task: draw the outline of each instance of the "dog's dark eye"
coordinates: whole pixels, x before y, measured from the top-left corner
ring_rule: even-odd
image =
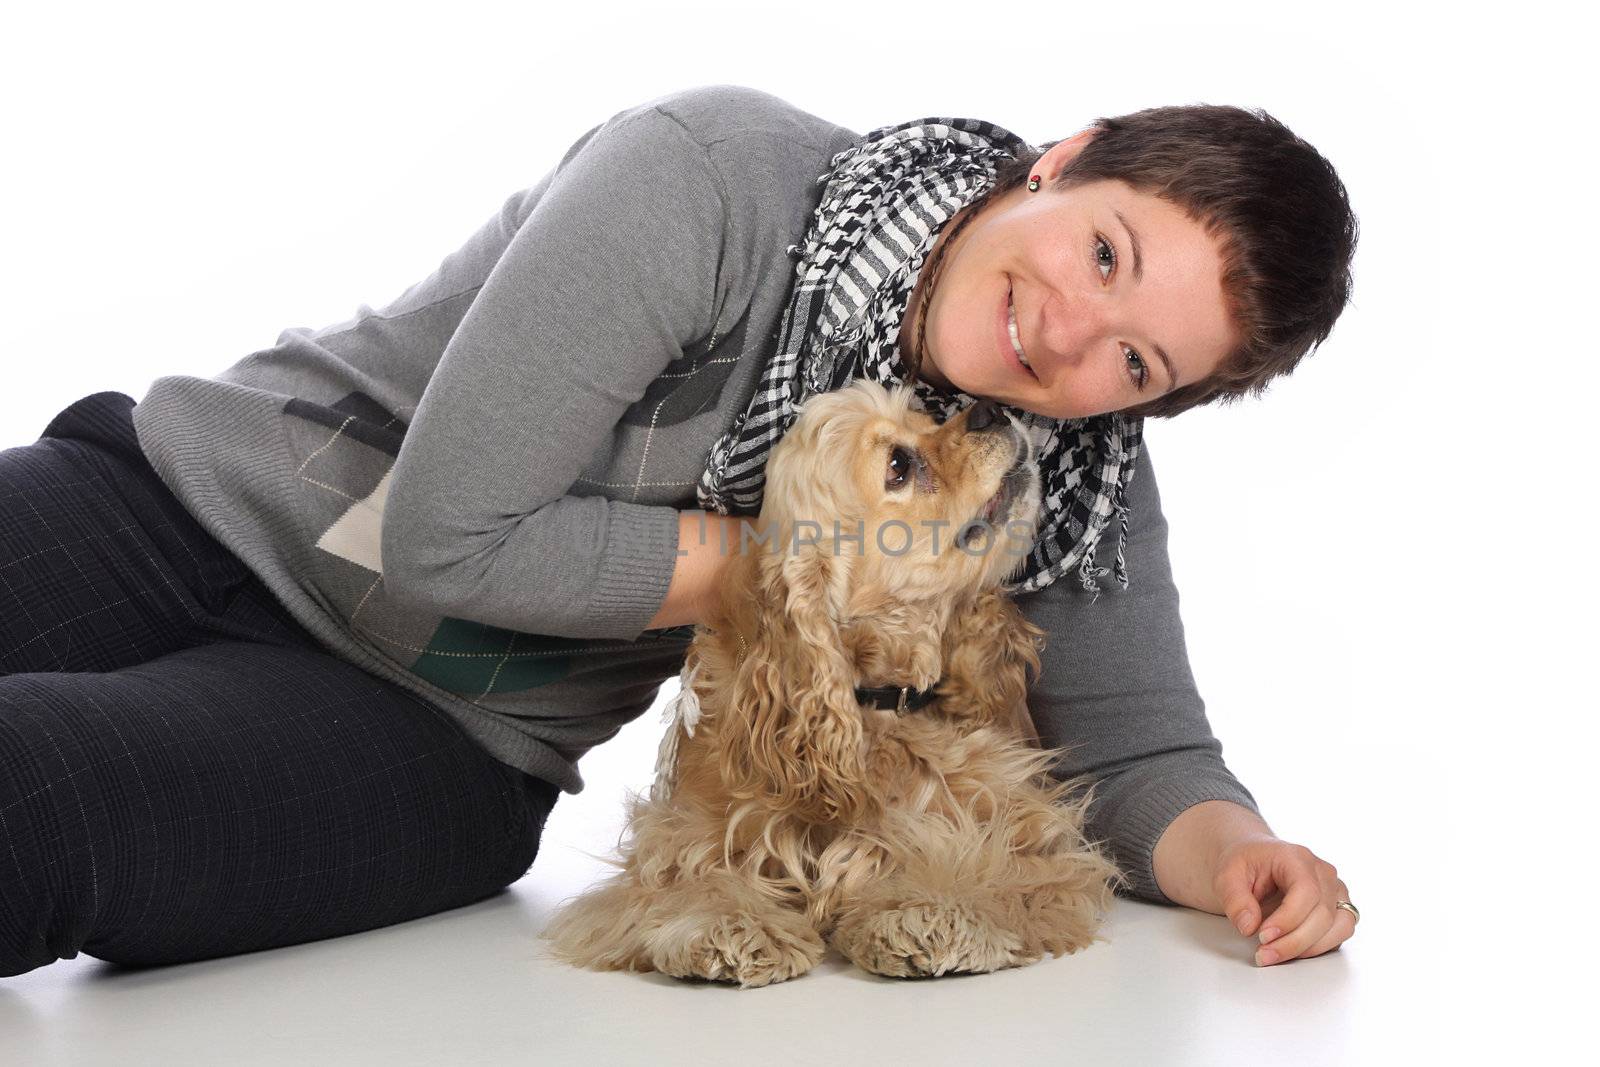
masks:
[[[896,447],[891,450],[886,480],[886,488],[898,488],[904,484],[911,470],[912,464],[909,453],[904,448]]]

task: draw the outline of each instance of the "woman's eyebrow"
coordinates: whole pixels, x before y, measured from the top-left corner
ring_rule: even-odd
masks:
[[[1113,211],[1126,233],[1132,250],[1134,284],[1142,281],[1143,271],[1141,245],[1137,235],[1120,211]],[[1165,369],[1170,382],[1169,390],[1177,388],[1180,383],[1169,355],[1158,343],[1152,341],[1155,352]]]

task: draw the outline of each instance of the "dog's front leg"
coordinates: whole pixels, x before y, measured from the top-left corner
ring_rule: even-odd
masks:
[[[843,838],[829,850],[842,861],[843,874],[830,870],[828,851],[820,864],[823,877],[853,890],[837,895],[831,941],[849,960],[874,973],[903,977],[986,972],[1036,962],[1047,952],[1060,955],[1089,945],[1112,898],[1108,883],[1118,872],[1100,853],[1083,843],[1080,805],[1062,804],[1056,790],[1021,782],[999,796],[1000,805],[924,810],[893,809],[853,848]],[[872,877],[852,877],[866,866],[872,867]]]
[[[692,805],[639,801],[632,812],[620,871],[564,908],[544,933],[557,956],[577,966],[603,970],[657,971],[678,977],[730,982],[748,988],[785,980],[809,971],[825,954],[825,943],[802,912],[781,902],[788,895],[783,878],[762,877],[760,860],[745,852],[725,856],[726,821]]]
[[[721,869],[678,884],[652,902],[652,926],[647,937],[653,968],[673,976],[736,983],[744,988],[763,986],[805,974],[822,958],[826,949],[823,940],[800,910],[775,905],[737,872]]]
[[[893,813],[863,837],[843,836],[822,856],[821,873],[838,888],[831,899],[830,942],[842,955],[867,971],[892,977],[929,977],[952,973],[983,973],[1034,962],[1041,954],[1029,950],[1015,920],[968,856],[985,844],[974,826],[963,829],[935,815]],[[871,876],[859,875],[864,868],[871,868]]]

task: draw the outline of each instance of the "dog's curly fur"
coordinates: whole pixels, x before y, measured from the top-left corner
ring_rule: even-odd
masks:
[[[909,405],[910,391],[862,382],[810,399],[770,458],[760,530],[777,535],[728,562],[718,603],[698,630],[685,660],[701,710],[692,734],[675,733],[676,757],[646,798],[632,795],[615,874],[562,909],[544,933],[557,957],[582,967],[646,971],[759,986],[803,974],[821,959],[828,943],[866,970],[899,977],[993,971],[1091,944],[1120,873],[1082,831],[1091,789],[1049,776],[1058,752],[1039,749],[1025,702],[1030,668],[1037,675],[1043,636],[997,588],[1018,562],[997,537],[986,553],[952,545],[956,531],[997,504],[1032,537],[1038,515],[1038,478],[1030,442],[1010,423],[969,430],[971,409],[941,427]],[[903,715],[857,703],[856,685],[936,685],[935,702]],[[798,530],[807,519],[823,531],[812,545]],[[834,519],[846,535],[865,529],[864,539],[834,541]]]

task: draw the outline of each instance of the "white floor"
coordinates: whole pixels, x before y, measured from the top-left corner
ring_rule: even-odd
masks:
[[[1391,935],[1417,903],[1412,877],[1386,884],[1381,852],[1359,858],[1322,843],[1344,872],[1365,869],[1358,896],[1366,914],[1361,937],[1329,956],[1261,969],[1252,964],[1252,946],[1219,917],[1120,900],[1102,942],[1083,952],[1009,972],[918,981],[885,980],[858,970],[836,955],[799,980],[757,990],[678,982],[658,975],[584,973],[541,959],[535,935],[557,901],[582,889],[604,869],[582,851],[601,852],[615,841],[623,787],[645,787],[660,725],[652,713],[583,761],[589,788],[559,801],[534,869],[509,892],[469,908],[353,937],[189,965],[129,972],[83,957],[0,982],[0,1064],[385,1064],[530,1063],[666,1064],[779,1063],[966,1064],[1000,1062],[1159,1064],[1371,1064],[1433,1062],[1438,1048],[1435,966]]]

